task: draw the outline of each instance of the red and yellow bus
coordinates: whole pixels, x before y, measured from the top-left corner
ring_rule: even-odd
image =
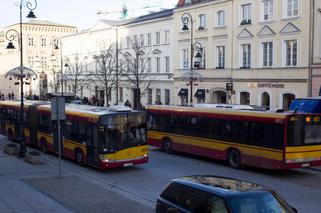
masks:
[[[109,108],[72,104],[66,104],[66,120],[61,123],[61,128],[63,137],[62,150],[62,155],[67,158],[73,159],[80,164],[85,164],[102,169],[129,166],[148,162],[148,147],[146,139],[146,121],[144,112],[132,110],[128,107],[114,106]],[[55,126],[57,124],[51,121],[51,108],[50,103],[32,102],[26,100],[24,110],[24,136],[26,143],[41,148],[43,152],[58,152],[57,133]],[[10,140],[15,140],[18,125],[20,102],[6,101],[0,101],[1,127],[1,132],[7,135]]]
[[[287,112],[278,113],[266,111],[263,112],[253,111],[203,108],[199,107],[161,106],[150,106],[148,109],[148,123],[149,128],[147,136],[149,144],[163,149],[167,152],[176,151],[194,154],[227,161],[230,166],[237,168],[242,165],[246,165],[270,169],[286,169],[317,166],[321,166],[321,127],[320,114],[303,114]]]

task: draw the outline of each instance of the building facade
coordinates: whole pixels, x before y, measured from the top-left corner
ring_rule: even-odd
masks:
[[[38,79],[25,79],[24,94],[26,97],[35,95],[44,97],[47,92],[55,91],[54,81],[55,81],[54,77],[60,72],[60,60],[61,54],[59,48],[59,43],[60,37],[69,34],[74,33],[78,30],[76,27],[45,21],[33,20],[22,24],[23,53],[23,65],[34,70],[37,74]],[[20,45],[18,41],[19,39],[18,35],[14,33],[12,35],[13,29],[20,33],[20,24],[13,24],[15,25],[8,26],[3,29],[3,33],[0,36],[0,60],[1,64],[0,71],[0,86],[2,93],[6,94],[10,93],[14,93],[16,97],[20,97],[18,82],[17,79],[5,79],[5,74],[10,70],[16,67],[20,66]],[[14,36],[13,44],[16,49],[8,49],[6,48],[9,42],[6,38],[6,34],[8,38],[10,35]]]
[[[138,65],[139,69],[143,69],[148,70],[148,76],[142,80],[140,85],[141,103],[144,105],[157,103],[170,105],[172,104],[173,72],[173,42],[172,33],[174,29],[174,23],[172,19],[172,10],[164,10],[139,17],[126,20],[115,21],[113,20],[100,20],[90,29],[72,35],[66,36],[62,39],[63,55],[64,59],[77,57],[83,60],[86,64],[86,72],[84,72],[84,76],[94,72],[97,67],[97,61],[94,60],[95,56],[103,49],[112,48],[111,57],[116,57],[116,43],[118,47],[118,58],[119,66],[118,70],[120,77],[118,85],[118,103],[123,105],[127,101],[133,104],[136,103],[137,93],[134,85],[128,80],[128,76],[120,74],[126,72],[126,55],[134,55],[131,45],[133,42],[138,44],[141,53]],[[81,98],[98,99],[100,103],[104,103],[104,105],[113,105],[117,103],[116,97],[117,91],[115,84],[111,85],[107,90],[104,85],[99,85],[98,82],[86,81],[90,83],[82,85],[76,94]],[[67,86],[66,91],[73,92],[71,88]],[[106,97],[106,91],[109,93]]]
[[[176,28],[175,33],[178,45],[175,49],[175,64],[174,89],[176,104],[183,104],[190,103],[189,97],[190,85],[183,76],[186,71],[190,69],[190,34],[191,22],[187,23],[189,30],[182,30],[182,17],[186,12],[193,17],[194,38],[192,43],[199,42],[203,48],[200,68],[193,70],[198,73],[199,77],[193,80],[193,103],[201,102],[216,103],[225,103],[257,105],[275,109],[287,109],[294,97],[305,97],[311,95],[313,90],[319,90],[317,81],[320,61],[320,24],[319,1],[287,0],[228,0],[196,1],[180,0],[173,16]],[[312,73],[316,76],[314,80]]]

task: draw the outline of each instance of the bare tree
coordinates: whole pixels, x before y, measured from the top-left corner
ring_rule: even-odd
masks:
[[[113,50],[112,45],[107,46],[103,44],[98,52],[92,56],[95,64],[95,69],[89,72],[90,76],[91,76],[90,80],[97,86],[102,90],[106,91],[105,92],[106,105],[108,106],[109,105],[109,101],[112,88],[115,86],[116,77],[115,72],[115,55]]]
[[[77,53],[72,61],[68,56],[66,59],[68,67],[65,71],[63,78],[65,78],[68,85],[71,85],[72,89],[72,92],[76,95],[81,89],[81,87],[87,85],[88,81],[87,80],[88,73],[87,72],[87,64],[85,61],[88,57],[84,57],[81,61]]]
[[[151,76],[151,62],[149,57],[149,51],[147,54],[145,47],[141,45],[141,43],[137,40],[129,39],[129,50],[122,53],[124,59],[124,63],[122,65],[122,69],[121,76],[125,78],[124,80],[128,82],[129,86],[133,88],[134,96],[134,109],[138,109],[142,106],[141,101],[141,95],[145,93],[148,89],[153,80]]]

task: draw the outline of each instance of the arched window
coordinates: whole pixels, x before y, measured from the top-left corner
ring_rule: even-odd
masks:
[[[269,109],[270,107],[270,96],[267,92],[263,92],[262,94],[262,98],[261,103],[262,107],[266,107],[266,109]]]
[[[250,105],[250,93],[248,92],[241,92],[240,95],[240,104],[243,105]]]
[[[217,12],[217,26],[220,27],[225,26],[225,11],[221,10]]]
[[[206,18],[205,14],[200,14],[199,17],[199,26],[198,30],[204,30],[206,26]]]
[[[290,105],[295,98],[295,95],[290,93],[286,93],[284,94],[283,95],[283,108],[284,110],[288,110]]]

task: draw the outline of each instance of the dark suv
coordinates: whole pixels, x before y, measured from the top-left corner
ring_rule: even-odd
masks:
[[[161,194],[157,201],[156,212],[159,213],[221,213],[295,213],[298,211],[292,207],[274,191],[264,186],[253,183],[228,178],[212,176],[190,176],[173,180]]]

